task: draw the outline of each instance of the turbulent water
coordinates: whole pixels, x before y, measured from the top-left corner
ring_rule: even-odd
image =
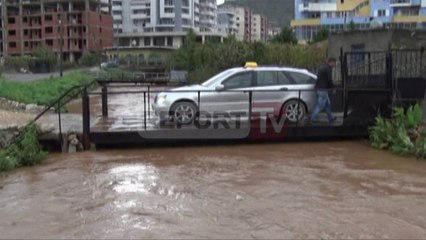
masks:
[[[359,141],[308,143],[257,144],[224,146],[168,147],[125,150],[106,150],[65,155],[54,154],[40,166],[19,169],[0,180],[0,238],[269,238],[424,238],[426,234],[426,162],[410,158],[397,157],[390,153],[371,149],[365,142]]]

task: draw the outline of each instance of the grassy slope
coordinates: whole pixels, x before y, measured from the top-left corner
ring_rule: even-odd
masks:
[[[56,99],[64,92],[73,86],[79,85],[90,82],[92,78],[89,75],[82,72],[74,72],[76,73],[71,73],[64,76],[62,78],[58,77],[35,81],[29,82],[15,82],[3,80],[0,80],[0,97],[3,97],[12,100],[28,104],[33,103],[41,105],[47,105]]]

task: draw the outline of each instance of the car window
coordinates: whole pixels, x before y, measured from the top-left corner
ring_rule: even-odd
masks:
[[[257,74],[257,86],[270,86],[277,85],[278,83],[277,78],[278,72],[276,71],[258,71]]]
[[[230,69],[216,75],[212,77],[208,80],[201,84],[202,86],[209,87],[213,86],[216,83],[222,79],[227,78],[227,77],[232,75],[233,74],[237,71],[239,71],[236,69]]]
[[[240,88],[249,87],[251,86],[252,79],[252,75],[251,72],[245,72],[243,73],[239,73],[230,77],[222,83],[226,89]]]
[[[295,84],[311,84],[315,83],[315,79],[310,76],[309,75],[297,72],[287,72],[288,76],[293,80]]]
[[[279,72],[278,73],[278,81],[279,85],[288,85],[292,84],[291,78],[287,75],[286,74],[285,72],[281,71]]]

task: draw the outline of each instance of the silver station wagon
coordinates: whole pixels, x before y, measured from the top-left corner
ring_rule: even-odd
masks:
[[[257,114],[261,113],[266,114],[272,113],[279,116],[284,114],[290,122],[294,123],[304,119],[314,106],[316,99],[316,95],[314,91],[314,87],[316,80],[316,76],[308,71],[303,69],[285,67],[265,66],[259,66],[255,63],[247,63],[245,67],[232,68],[224,71],[214,76],[201,84],[176,88],[157,94],[152,107],[155,114],[159,117],[161,122],[170,121],[181,124],[189,124],[196,120],[197,116],[206,115],[200,113],[220,113],[249,112],[249,96],[248,92],[252,91],[252,113]]]

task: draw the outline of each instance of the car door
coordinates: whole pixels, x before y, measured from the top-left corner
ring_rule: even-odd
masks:
[[[254,91],[253,98],[253,112],[261,114],[271,113],[278,114],[280,111],[285,99],[287,95],[291,94],[291,91],[294,87],[291,79],[280,70],[278,69],[270,69],[266,70],[260,70],[256,71],[255,84],[253,91]]]
[[[249,93],[244,91],[252,90],[253,83],[253,71],[251,70],[235,73],[231,76],[223,80],[220,84],[224,86],[223,90],[213,92],[210,96],[210,109],[214,112],[225,112],[229,113],[234,112],[248,112],[249,104]]]
[[[307,72],[294,71],[289,70],[284,72],[286,76],[290,79],[293,84],[292,83],[291,89],[298,95],[294,95],[291,97],[296,98],[300,98],[307,105],[308,111],[309,113],[311,111],[316,101],[316,94],[314,90],[314,87],[316,80],[314,77],[309,74],[305,73]]]

